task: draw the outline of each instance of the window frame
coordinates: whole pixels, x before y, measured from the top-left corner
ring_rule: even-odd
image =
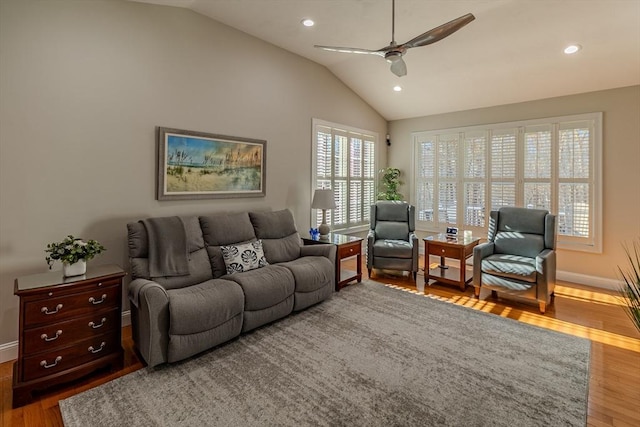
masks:
[[[322,187],[317,183],[322,180],[331,182],[331,188],[335,189],[335,181],[346,181],[346,191],[345,198],[346,204],[345,215],[345,222],[335,225],[334,216],[331,210],[327,211],[327,222],[331,227],[332,231],[349,231],[349,232],[366,230],[369,225],[369,205],[365,206],[366,198],[365,190],[368,183],[372,183],[371,203],[375,202],[377,191],[378,133],[368,130],[361,129],[350,126],[313,118],[312,127],[311,148],[312,152],[311,161],[311,181],[310,194],[313,199],[314,190]],[[320,128],[331,129],[331,142],[332,146],[329,156],[331,160],[329,166],[331,173],[329,177],[318,177],[318,134]],[[346,169],[347,173],[346,177],[336,177],[334,147],[335,149],[335,136],[341,136],[346,137]],[[350,158],[351,154],[351,137],[358,137],[361,141],[361,177],[351,176]],[[361,210],[360,221],[353,222],[351,217],[352,207],[351,187],[352,182],[360,182],[360,196]],[[365,164],[367,156],[365,147],[368,141],[373,143],[371,150],[373,157],[373,164],[371,168],[372,178],[366,177],[367,169]],[[310,219],[310,224],[320,224],[321,210],[311,208]]]
[[[432,140],[437,148],[439,136],[458,135],[458,158],[463,160],[458,164],[456,183],[457,226],[461,229],[470,230],[475,234],[486,235],[490,210],[493,203],[491,189],[492,184],[501,181],[492,176],[491,153],[494,133],[503,134],[511,129],[515,131],[516,143],[515,162],[515,206],[524,206],[525,184],[551,183],[549,211],[557,216],[561,183],[585,183],[589,185],[589,237],[580,237],[557,234],[557,248],[595,253],[602,253],[602,116],[602,112],[589,113],[510,122],[496,123],[454,128],[412,132],[412,187],[411,198],[413,205],[419,199],[417,191],[430,182],[434,189],[434,195],[431,220],[426,221],[417,214],[416,225],[419,230],[442,232],[447,224],[438,220],[437,195],[439,183],[438,148],[432,157],[434,164],[433,178],[421,179],[417,172],[427,168],[420,169],[420,144]],[[471,182],[479,182],[477,178],[469,179],[464,175],[467,169],[466,156],[466,135],[476,135],[481,133],[485,135],[484,226],[465,226],[465,186]],[[560,131],[572,123],[589,123],[589,178],[561,178],[559,173],[560,163]],[[526,177],[525,164],[525,132],[528,128],[529,135],[534,129],[549,129],[551,133],[550,178]],[[578,129],[577,125],[572,129]]]

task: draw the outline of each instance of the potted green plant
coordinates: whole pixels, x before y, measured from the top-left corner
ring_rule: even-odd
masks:
[[[377,199],[380,200],[403,200],[403,195],[398,192],[398,188],[404,183],[400,179],[401,172],[398,168],[388,167],[379,171],[380,179],[380,185],[383,191],[378,192]]]
[[[89,240],[86,242],[69,234],[63,241],[46,244],[48,245],[44,252],[50,254],[45,257],[50,269],[56,260],[62,261],[63,267],[63,273],[66,277],[70,276],[83,275],[86,271],[86,262],[107,249],[104,246],[95,240]]]
[[[624,309],[640,332],[640,239],[636,239],[633,243],[631,248],[624,246],[625,252],[631,268],[625,271],[620,267],[618,267],[624,282],[621,287],[620,292],[625,301]]]

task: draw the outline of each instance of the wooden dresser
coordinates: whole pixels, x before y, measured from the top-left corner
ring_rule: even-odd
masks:
[[[121,338],[122,280],[125,274],[121,268],[115,265],[88,267],[85,275],[64,278],[61,272],[52,272],[21,277],[15,280],[14,292],[20,299],[19,336],[19,353],[13,369],[13,408],[31,402],[33,392],[83,376],[99,368],[110,366],[114,369],[121,369],[123,361]]]

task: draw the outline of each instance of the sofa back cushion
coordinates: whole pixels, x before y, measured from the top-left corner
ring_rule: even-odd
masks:
[[[257,238],[262,240],[265,257],[270,264],[291,261],[300,257],[300,252],[301,240],[297,231],[291,210],[286,209],[278,211],[250,212],[249,217]]]
[[[239,213],[222,213],[199,217],[200,224],[214,279],[227,274],[226,267],[220,247],[250,242],[256,240],[256,236],[247,212]]]
[[[185,226],[185,230],[188,256],[189,274],[184,276],[162,277],[152,277],[149,272],[149,240],[145,226],[140,222],[127,223],[128,235],[128,244],[132,279],[142,278],[155,281],[167,289],[179,288],[203,282],[212,278],[212,272],[204,242],[202,231],[197,216],[181,217]]]

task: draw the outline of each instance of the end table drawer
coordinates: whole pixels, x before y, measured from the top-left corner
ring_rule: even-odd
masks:
[[[339,259],[343,259],[350,256],[357,255],[361,250],[361,243],[359,242],[354,242],[354,243],[342,245],[339,246]]]
[[[78,315],[89,314],[98,310],[119,307],[120,289],[119,284],[80,293],[48,298],[34,301],[30,301],[25,304],[24,322],[25,326],[41,324],[50,324],[54,322],[71,318]]]
[[[72,346],[45,352],[24,359],[23,368],[23,375],[24,381],[28,381],[46,376],[75,367],[107,355],[112,354],[120,348],[119,335],[116,331],[109,334],[103,335],[88,339],[77,343]]]
[[[25,330],[24,335],[24,351],[28,354],[32,354],[50,350],[71,345],[75,342],[106,333],[115,330],[120,327],[120,313],[118,309],[114,309],[108,312],[103,311],[95,313],[75,319],[69,320]]]
[[[432,255],[450,258],[457,258],[460,254],[460,250],[456,248],[441,245],[433,244],[428,244],[428,254]]]

